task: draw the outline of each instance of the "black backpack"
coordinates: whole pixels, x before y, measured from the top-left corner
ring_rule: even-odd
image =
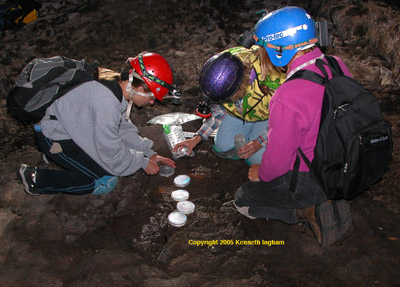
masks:
[[[7,97],[7,108],[10,114],[24,122],[37,122],[41,120],[45,114],[46,110],[54,101],[62,96],[72,89],[84,82],[90,81],[95,79],[94,71],[96,70],[99,63],[96,61],[90,64],[83,60],[79,61],[60,56],[49,58],[38,58],[34,59],[27,64],[19,76],[17,82]]]
[[[325,55],[328,64],[318,58],[315,65],[320,69],[324,76],[308,70],[300,70],[287,80],[300,79],[305,79],[325,86],[325,90],[321,114],[321,119],[317,141],[314,151],[314,158],[311,163],[299,147],[298,153],[310,169],[310,173],[313,179],[321,185],[329,199],[351,199],[381,179],[385,172],[392,155],[393,146],[391,126],[383,117],[377,99],[352,78],[345,75],[334,57]],[[297,154],[294,170],[294,174],[298,172],[300,160]],[[330,68],[333,78],[329,79],[325,67]]]
[[[26,23],[36,20],[39,13],[39,9],[40,9],[42,5],[33,0],[2,0],[0,3],[0,31],[22,27]]]

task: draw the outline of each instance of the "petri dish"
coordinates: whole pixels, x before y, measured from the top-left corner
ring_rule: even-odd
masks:
[[[175,170],[173,167],[165,165],[161,166],[160,165],[160,169],[159,173],[161,175],[159,176],[168,177],[174,174]]]
[[[183,214],[189,214],[194,212],[195,206],[191,201],[181,201],[177,203],[177,210]]]
[[[190,177],[186,175],[178,175],[174,180],[174,184],[178,187],[182,188],[188,186],[190,183]]]
[[[188,199],[189,197],[189,192],[185,190],[181,189],[177,190],[174,190],[171,194],[172,199],[176,201],[183,201]]]
[[[174,211],[168,215],[168,223],[171,225],[175,227],[180,227],[185,225],[187,220],[187,219],[186,215],[180,212],[176,211]]]

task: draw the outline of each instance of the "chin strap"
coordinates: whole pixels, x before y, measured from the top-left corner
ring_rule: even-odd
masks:
[[[133,101],[131,95],[130,98],[127,108],[125,118],[126,121],[129,121],[130,119],[130,115],[133,104]]]
[[[129,74],[128,83],[125,90],[128,92],[129,92],[129,100],[126,112],[125,119],[127,121],[131,120],[130,119],[130,115],[133,104],[133,102],[134,90],[132,89],[133,73],[131,73]]]
[[[130,119],[130,115],[133,104],[133,96],[138,93],[136,91],[131,88],[130,87],[129,96],[129,100],[126,112],[125,119],[127,121],[131,120]],[[128,88],[127,89],[128,91]]]

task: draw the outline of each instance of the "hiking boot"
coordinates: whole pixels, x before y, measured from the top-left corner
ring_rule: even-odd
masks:
[[[36,196],[40,194],[37,190],[36,185],[36,181],[35,183],[36,177],[37,169],[29,166],[25,164],[21,164],[21,165],[17,173],[18,182],[23,184],[24,185],[24,189],[27,194],[34,196]]]
[[[317,239],[319,244],[323,247],[327,247],[338,241],[352,226],[352,220],[350,212],[350,203],[344,200],[334,201],[327,200],[315,206],[303,209],[296,209],[296,217],[299,222],[306,222],[313,232]]]
[[[296,209],[296,218],[298,222],[302,223],[306,223],[310,227],[317,239],[320,244],[321,244],[322,239],[320,226],[317,222],[315,211],[316,206],[315,205],[310,207],[302,209]]]

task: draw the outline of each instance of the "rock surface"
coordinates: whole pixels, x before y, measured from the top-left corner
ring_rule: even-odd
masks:
[[[397,1],[269,1],[251,0],[241,1],[215,0],[178,1],[67,0],[63,1],[43,1],[40,18],[18,30],[0,33],[0,81],[0,286],[147,286],[247,286],[399,286],[400,235],[398,225],[400,214],[399,176],[400,56],[398,49],[400,30],[399,5]],[[247,178],[247,165],[241,161],[222,160],[211,152],[211,139],[197,147],[195,157],[178,159],[175,175],[186,174],[193,180],[187,188],[196,207],[184,227],[175,228],[167,224],[167,215],[176,208],[169,194],[174,190],[173,177],[146,176],[143,172],[121,179],[116,189],[110,194],[99,196],[73,196],[61,195],[29,197],[15,179],[15,172],[20,162],[42,166],[46,165],[35,145],[31,126],[22,124],[7,114],[5,104],[7,95],[24,65],[33,58],[61,55],[76,59],[98,60],[102,66],[120,71],[124,66],[125,59],[145,50],[157,52],[165,56],[173,66],[178,84],[183,91],[183,105],[175,106],[157,103],[154,107],[134,108],[131,118],[142,134],[155,142],[155,149],[162,155],[170,156],[160,125],[146,125],[148,120],[158,115],[173,112],[192,113],[201,97],[198,88],[198,76],[204,62],[217,52],[235,45],[240,34],[254,25],[258,19],[256,12],[264,8],[271,10],[288,5],[302,6],[318,19],[324,19],[330,22],[332,45],[326,52],[342,57],[355,77],[378,98],[385,116],[393,125],[394,145],[393,159],[384,178],[369,190],[351,201],[354,227],[341,241],[329,248],[320,248],[310,230],[301,225],[289,225],[273,220],[250,220],[238,214],[232,206],[233,193]],[[202,122],[194,121],[183,125],[185,131],[196,131]],[[267,246],[273,240],[285,245]]]

